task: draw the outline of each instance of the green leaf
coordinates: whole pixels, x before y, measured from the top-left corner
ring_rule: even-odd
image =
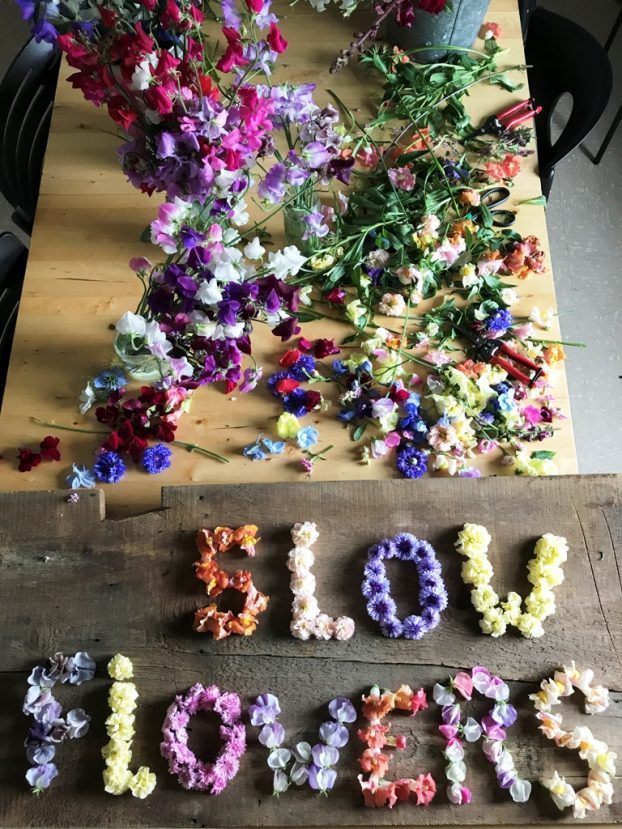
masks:
[[[346,345],[357,340],[359,335],[356,334],[352,334],[347,336],[343,339],[341,343],[342,345]]]
[[[554,458],[557,452],[546,450],[539,450],[531,453],[530,458],[540,460],[550,460]]]
[[[368,425],[367,423],[363,423],[356,427],[353,431],[351,435],[351,440],[356,441],[360,440],[366,430]]]
[[[148,225],[144,228],[139,237],[139,240],[144,243],[151,243],[151,227],[152,226]]]
[[[547,206],[547,201],[546,196],[542,195],[535,197],[518,202],[519,206],[524,204],[526,205]]]
[[[517,83],[513,81],[505,74],[496,75],[490,79],[490,85],[499,85],[504,89],[511,92],[520,89],[525,85],[521,82]]]

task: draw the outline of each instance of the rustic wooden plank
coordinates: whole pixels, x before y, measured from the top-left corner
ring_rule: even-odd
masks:
[[[402,805],[393,811],[363,809],[356,782],[359,743],[353,731],[337,785],[328,800],[298,789],[274,801],[264,751],[249,726],[249,746],[238,779],[218,798],[183,791],[167,772],[158,748],[162,720],[173,695],[199,680],[239,691],[246,706],[260,691],[279,694],[289,740],[313,739],[331,697],[342,693],[356,700],[374,681],[391,688],[403,682],[428,687],[459,669],[483,663],[509,680],[520,717],[507,739],[521,773],[532,780],[555,767],[579,786],[585,776],[584,764],[538,735],[528,696],[540,679],[570,658],[590,667],[614,692],[608,714],[587,718],[580,713],[578,696],[563,707],[569,723],[586,723],[622,756],[622,589],[619,572],[622,543],[621,476],[583,476],[541,480],[489,479],[466,481],[312,483],[169,488],[163,491],[161,511],[119,521],[102,520],[100,495],[85,495],[78,504],[65,504],[66,492],[0,495],[0,821],[2,825],[216,826],[499,825],[564,821],[538,785],[530,802],[519,806],[494,787],[493,773],[476,748],[471,748],[469,778],[475,797],[471,807],[452,807],[444,798],[440,736],[436,732],[438,709],[433,705],[414,720],[396,716],[394,732],[410,735],[409,748],[393,761],[392,774],[399,777],[431,769],[440,787],[436,802],[427,810]],[[571,547],[565,582],[558,590],[558,614],[547,621],[545,638],[533,641],[510,633],[497,641],[481,635],[459,574],[460,561],[453,548],[456,532],[466,519],[486,524],[494,538],[491,553],[498,590],[526,589],[524,565],[539,534],[549,531],[565,535]],[[386,640],[366,618],[359,587],[367,545],[402,528],[430,540],[436,547],[450,594],[450,606],[437,629],[418,642]],[[93,682],[78,689],[60,688],[58,696],[65,704],[82,704],[94,717],[90,734],[61,747],[58,759],[61,775],[43,797],[30,797],[23,776],[27,766],[22,743],[29,723],[20,711],[27,673],[50,652],[85,648],[101,668]],[[192,612],[205,601],[191,565],[196,556],[193,539],[197,527],[257,522],[262,536],[255,560],[228,553],[224,567],[250,566],[258,586],[272,597],[255,636],[215,642],[191,631]],[[145,802],[105,795],[100,778],[107,687],[104,662],[118,650],[133,658],[140,697],[134,765],[148,764],[159,774],[158,790]],[[285,559],[290,546],[289,529],[296,520],[316,520],[322,534],[316,548],[317,597],[330,614],[350,613],[358,628],[350,642],[299,642],[288,636],[290,597]],[[403,602],[415,584],[407,570],[394,570],[397,597]],[[594,822],[622,822],[622,804],[617,793],[612,806],[593,816]],[[481,702],[469,709],[480,715]]]

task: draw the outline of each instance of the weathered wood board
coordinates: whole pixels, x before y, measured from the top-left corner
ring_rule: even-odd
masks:
[[[445,825],[573,822],[554,808],[546,791],[536,784],[530,803],[516,806],[494,783],[493,773],[477,746],[470,747],[468,781],[474,794],[471,806],[451,807],[445,796],[437,706],[414,718],[394,717],[394,732],[409,734],[408,749],[395,755],[390,772],[397,777],[432,770],[441,791],[428,809],[401,804],[392,811],[364,809],[356,780],[361,745],[354,730],[340,766],[338,782],[329,798],[317,798],[307,789],[292,790],[278,800],[271,797],[271,776],[255,728],[248,727],[249,748],[237,778],[219,798],[182,790],[159,755],[160,726],[173,695],[200,681],[239,691],[246,705],[261,691],[279,694],[289,740],[314,739],[330,698],[344,694],[355,700],[375,682],[393,689],[403,682],[428,688],[457,670],[482,663],[509,680],[519,718],[507,741],[521,774],[533,780],[555,768],[580,786],[587,770],[575,753],[559,750],[539,735],[527,695],[554,669],[572,659],[595,670],[597,680],[613,689],[609,712],[587,719],[576,694],[563,708],[567,723],[586,723],[622,757],[622,582],[620,571],[622,544],[621,476],[551,478],[272,484],[164,488],[160,511],[118,521],[105,520],[102,492],[85,493],[78,504],[67,504],[64,492],[0,494],[0,823],[4,826],[266,826]],[[557,589],[558,613],[546,622],[546,636],[529,641],[512,632],[497,640],[482,635],[459,574],[460,560],[452,545],[463,521],[484,523],[492,534],[491,558],[498,592],[528,591],[525,566],[538,536],[548,531],[567,536],[570,552],[564,584]],[[439,627],[419,642],[385,639],[366,615],[359,585],[366,551],[371,542],[406,529],[435,545],[451,599]],[[228,553],[222,567],[250,566],[256,585],[272,597],[255,636],[215,642],[192,631],[192,612],[207,602],[192,569],[196,528],[257,522],[262,537],[255,560]],[[58,752],[59,778],[38,798],[31,796],[23,776],[27,768],[23,745],[29,721],[20,711],[29,670],[57,649],[69,653],[86,648],[99,664],[95,680],[76,689],[61,687],[57,696],[66,705],[82,705],[94,717],[87,737],[63,745]],[[105,662],[118,650],[133,658],[140,696],[133,766],[147,764],[158,773],[158,789],[146,802],[104,794],[101,778],[107,688]],[[289,635],[289,528],[298,520],[316,520],[321,534],[316,549],[317,597],[324,612],[353,615],[358,629],[350,642],[298,642]],[[390,571],[401,613],[412,612],[416,577],[404,564]],[[216,746],[197,717],[190,745],[207,758]],[[613,805],[594,815],[591,822],[622,823],[622,792],[616,792]],[[468,712],[483,713],[483,703],[472,703]]]

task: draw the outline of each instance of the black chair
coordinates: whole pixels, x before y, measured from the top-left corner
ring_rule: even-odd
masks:
[[[532,12],[536,9],[537,0],[518,0],[518,4],[521,27],[523,42],[524,44],[527,39],[530,19]]]
[[[27,248],[11,232],[0,233],[0,408],[2,403],[19,303],[22,291],[25,270],[28,254]]]
[[[612,90],[612,69],[606,50],[588,31],[566,18],[538,7],[531,13],[526,44],[526,55],[531,93],[544,109],[535,121],[539,160],[539,169],[543,194],[548,197],[551,189],[556,164],[572,151],[588,134],[598,121],[606,107]],[[560,136],[553,142],[551,132],[553,111],[564,93],[572,95],[572,111]]]
[[[44,41],[38,43],[32,38],[26,44],[14,60],[0,84],[0,190],[14,210],[12,220],[27,234],[31,233],[39,191],[42,167],[46,147],[61,56],[54,46]]]

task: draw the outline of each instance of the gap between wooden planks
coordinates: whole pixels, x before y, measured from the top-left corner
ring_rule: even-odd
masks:
[[[445,802],[440,739],[435,730],[439,714],[434,705],[415,719],[394,717],[394,732],[408,734],[410,749],[394,757],[391,775],[407,776],[431,769],[439,787],[438,799],[426,810],[403,804],[392,810],[364,810],[356,781],[356,759],[362,747],[353,730],[335,789],[328,799],[317,799],[306,790],[290,792],[277,801],[270,797],[270,774],[254,728],[248,728],[249,748],[237,778],[219,798],[184,792],[167,772],[158,750],[161,723],[173,695],[199,680],[239,691],[246,706],[258,692],[273,691],[280,696],[288,741],[314,737],[331,698],[342,693],[356,700],[375,681],[388,688],[404,682],[428,688],[457,670],[482,663],[508,680],[521,717],[507,739],[521,773],[532,779],[556,767],[578,786],[584,778],[584,765],[539,736],[527,696],[540,680],[571,659],[595,670],[596,680],[612,688],[613,703],[607,714],[589,718],[580,715],[578,694],[563,709],[568,722],[586,723],[622,755],[622,586],[618,561],[622,547],[621,476],[588,476],[528,480],[331,482],[164,488],[161,510],[120,521],[105,520],[103,492],[84,492],[78,505],[66,503],[67,492],[0,494],[0,645],[0,734],[0,818],[2,825],[287,826],[534,824],[560,820],[545,791],[536,785],[530,803],[519,806],[492,785],[493,772],[475,749],[471,749],[468,780],[475,794],[471,806],[454,807]],[[570,551],[565,583],[557,590],[558,614],[547,621],[543,640],[526,640],[512,632],[497,640],[480,635],[467,591],[459,577],[460,560],[452,545],[463,521],[483,522],[492,533],[491,557],[495,570],[495,589],[527,591],[525,567],[537,536],[548,531],[567,536]],[[365,613],[359,586],[366,550],[370,543],[401,530],[410,530],[436,546],[451,601],[439,627],[418,643],[384,639]],[[58,693],[66,705],[83,705],[93,716],[92,731],[82,740],[62,747],[58,758],[61,775],[46,795],[32,799],[23,778],[26,766],[22,742],[29,722],[20,712],[28,670],[56,650],[88,649],[101,668],[94,683]],[[197,527],[257,522],[262,536],[255,560],[223,556],[222,567],[250,566],[257,586],[272,597],[254,637],[217,642],[191,632],[192,612],[206,601],[191,566],[196,557],[193,540]],[[145,802],[105,795],[100,777],[107,687],[104,662],[118,650],[133,658],[140,695],[134,765],[149,764],[158,774],[158,790]],[[317,596],[323,611],[353,615],[358,630],[350,642],[298,642],[288,632],[291,596],[285,560],[290,547],[289,528],[298,520],[316,520],[321,533],[316,549]],[[391,572],[401,612],[412,605],[413,581],[407,568]],[[621,797],[616,793],[613,806],[594,817],[603,824],[622,821]]]

